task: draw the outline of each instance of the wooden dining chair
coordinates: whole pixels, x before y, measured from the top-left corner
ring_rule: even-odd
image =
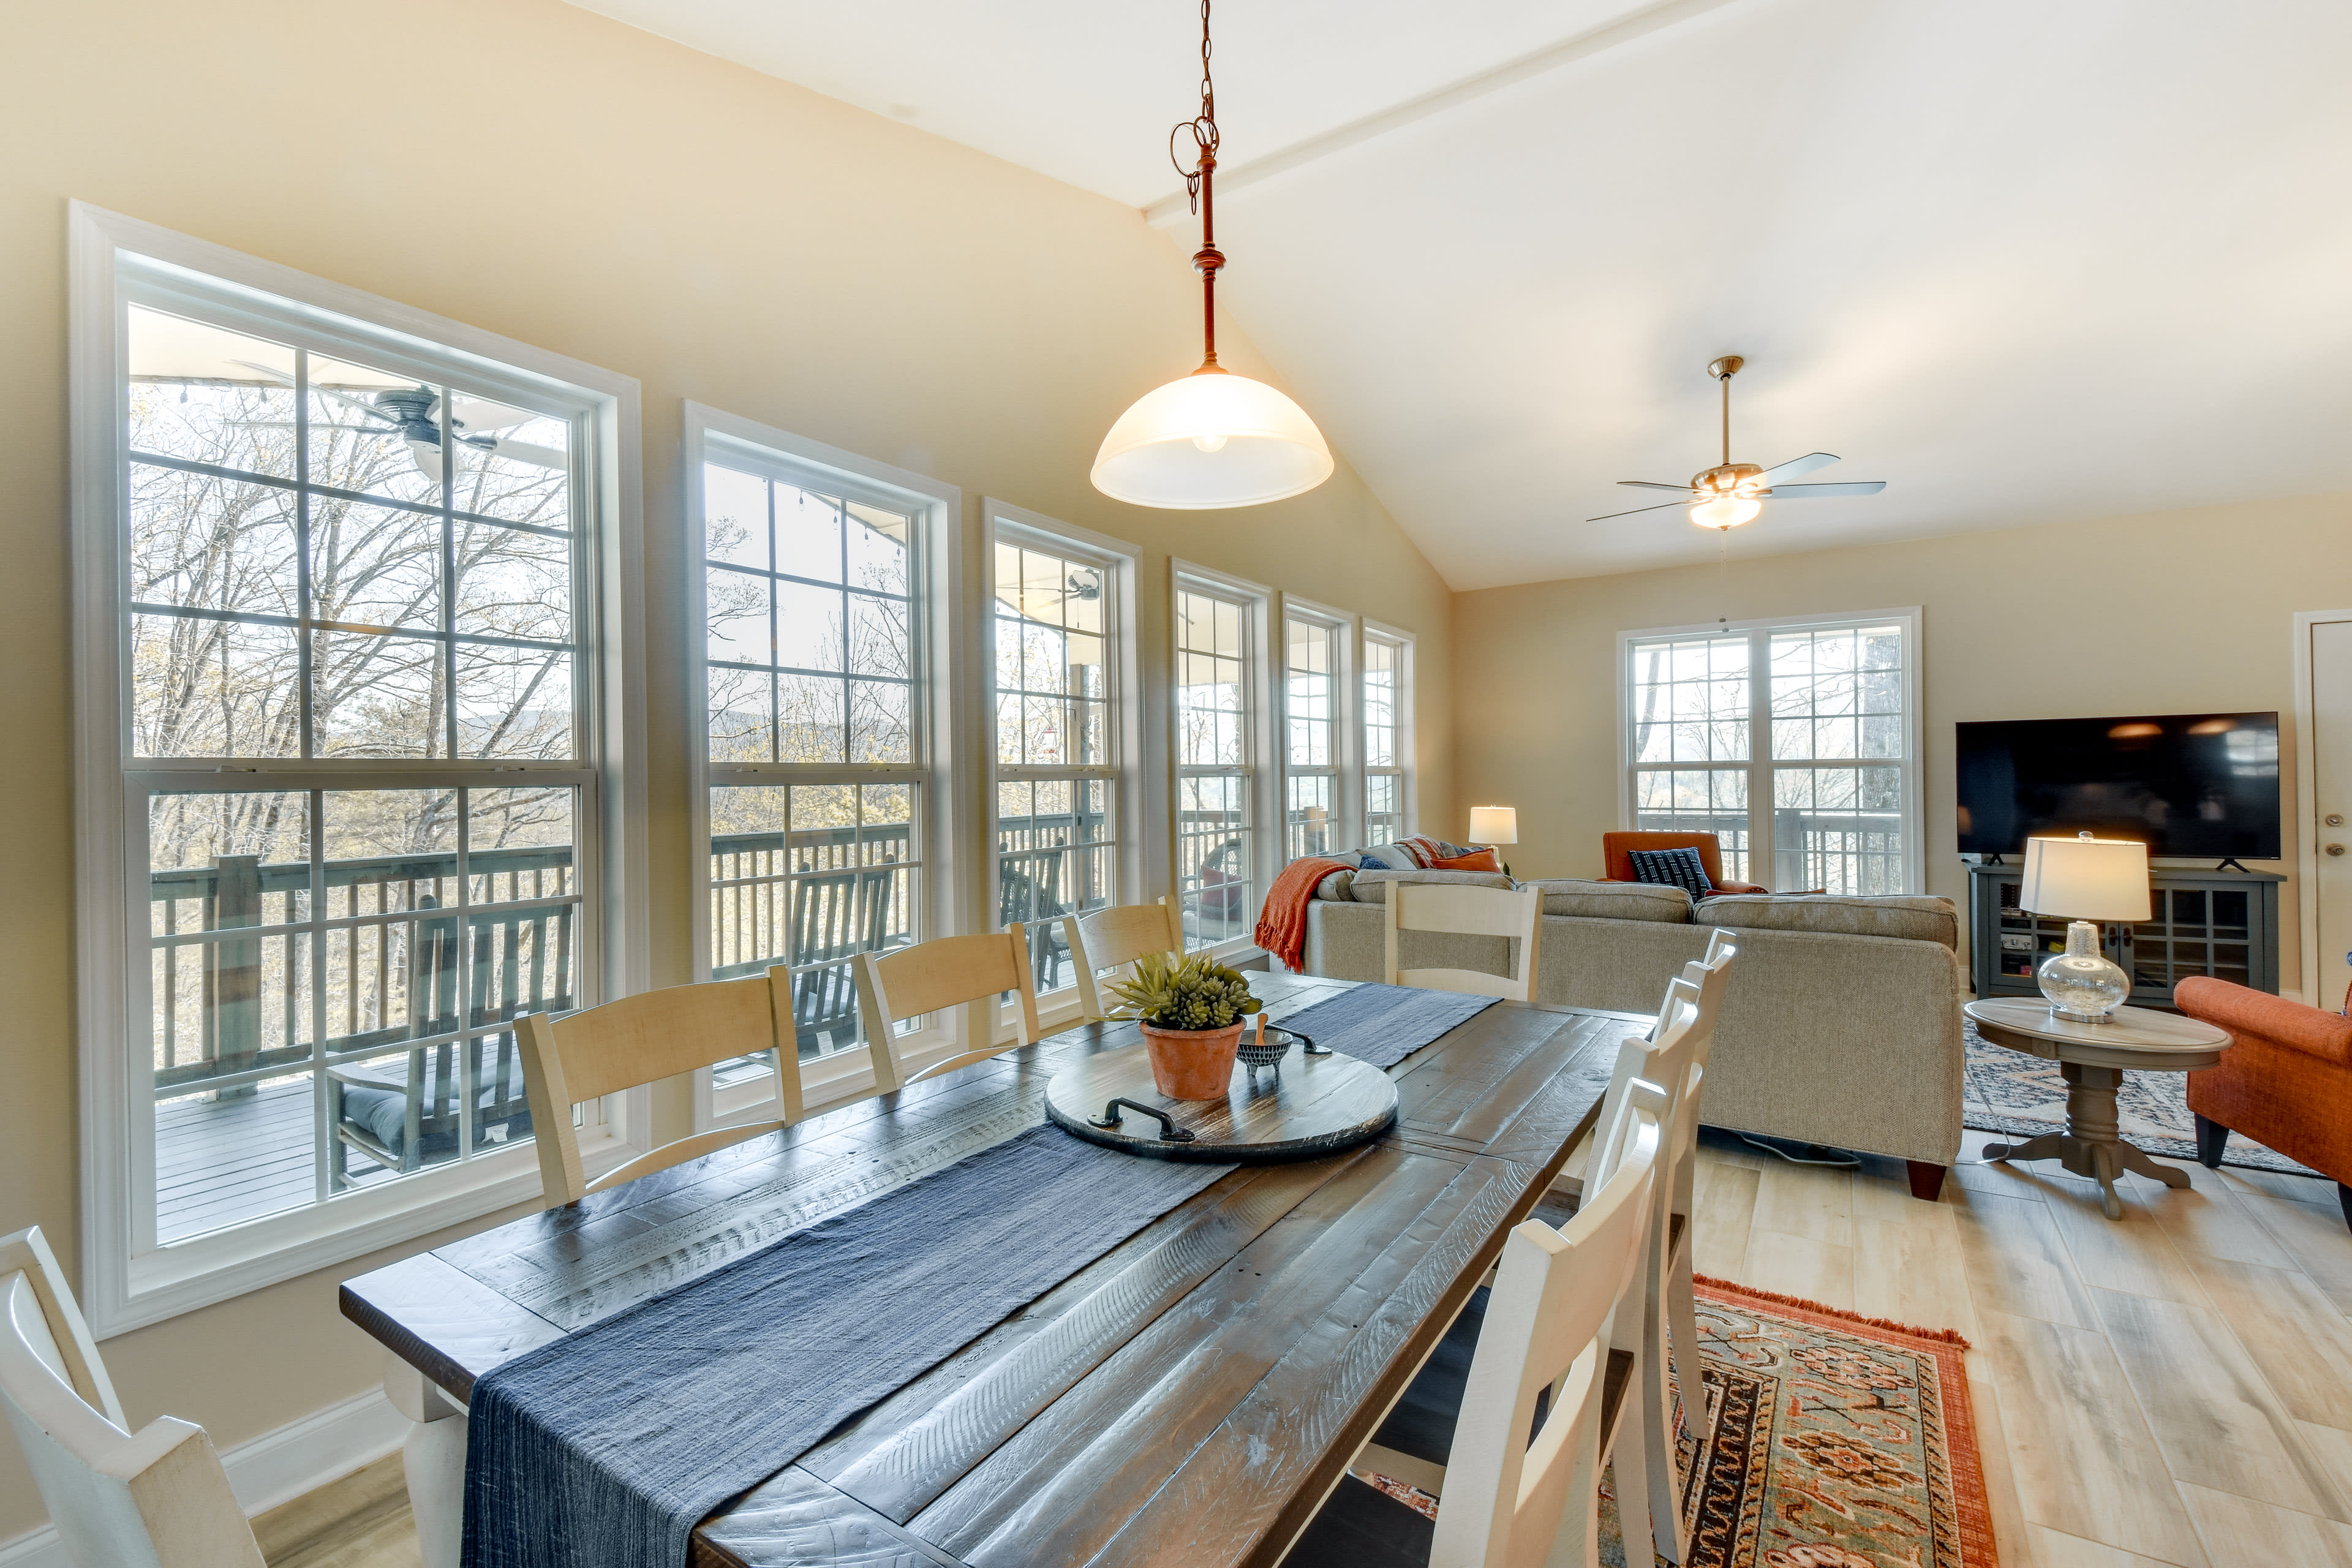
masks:
[[[264,1568],[264,1560],[216,1452],[204,1428],[175,1417],[162,1416],[133,1435],[56,1257],[37,1226],[0,1238],[0,1399],[47,1511],[74,1568]]]
[[[1008,991],[1015,996],[1016,1045],[1026,1047],[1038,1038],[1037,1009],[1024,926],[1016,921],[1002,932],[938,938],[880,955],[859,953],[853,962],[859,1002],[879,1093],[886,1093],[993,1056],[1008,1048],[984,1037],[982,1044],[907,1077],[899,1055],[896,1023],[964,1004],[992,999]]]
[[[1612,1325],[1637,1299],[1654,1197],[1664,1096],[1653,1085],[1633,1084],[1591,1198],[1561,1230],[1529,1219],[1507,1236],[1462,1394],[1447,1464],[1432,1479],[1439,1499],[1435,1522],[1351,1473],[1343,1478],[1285,1561],[1300,1568],[1508,1568],[1538,1563],[1598,1568],[1598,1491],[1604,1465],[1612,1461],[1623,1533],[1637,1542],[1646,1532],[1639,1444],[1624,1440],[1639,1378],[1638,1353],[1612,1345]]]
[[[562,1016],[530,1014],[516,1019],[547,1207],[555,1207],[800,1121],[804,1114],[800,1068],[792,1022],[791,973],[780,964],[762,974],[656,989]],[[573,1105],[760,1051],[772,1051],[780,1119],[724,1127],[678,1140],[646,1152],[592,1182],[585,1180],[572,1114]]]
[[[1399,882],[1390,883],[1386,897],[1385,980],[1386,984],[1500,997],[1525,1003],[1534,1000],[1542,920],[1540,889],[1533,886],[1514,889],[1454,884]],[[1518,944],[1516,973],[1505,976],[1480,971],[1440,967],[1402,969],[1400,963],[1401,933],[1409,930],[1515,939]]]
[[[1181,954],[1184,947],[1181,909],[1174,900],[1164,895],[1154,903],[1120,906],[1062,919],[1064,936],[1076,965],[1082,1012],[1088,1021],[1101,1021],[1108,1016],[1097,984],[1097,972],[1127,964],[1148,953]]]

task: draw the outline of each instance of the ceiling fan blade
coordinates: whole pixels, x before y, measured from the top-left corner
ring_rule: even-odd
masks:
[[[568,454],[562,450],[535,444],[494,437],[489,437],[485,445],[486,448],[499,457],[510,458],[560,471],[567,469],[569,466]]]
[[[1755,482],[1766,488],[1775,487],[1780,480],[1795,479],[1837,462],[1841,459],[1836,455],[1816,452],[1783,463],[1762,472]]]
[[[1779,486],[1771,488],[1769,497],[1774,500],[1870,495],[1879,493],[1887,487],[1885,481],[1843,482]]]
[[[1691,493],[1691,487],[1687,484],[1667,484],[1645,481],[1617,481],[1619,486],[1672,491],[1681,493]]]
[[[1607,521],[1656,510],[1664,510],[1690,504],[1686,501],[1675,501],[1641,508],[1623,512],[1586,519],[1587,521]]]
[[[487,435],[524,424],[541,416],[530,411],[459,393],[450,399],[452,416],[464,432],[473,435]],[[437,403],[431,416],[437,421],[441,411]]]

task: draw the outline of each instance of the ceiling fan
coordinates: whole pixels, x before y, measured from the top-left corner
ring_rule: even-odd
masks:
[[[380,423],[343,427],[382,434],[397,433],[408,447],[418,469],[430,480],[443,478],[440,395],[423,384],[376,392],[371,401],[326,386],[313,387],[320,395],[339,402]],[[479,450],[559,471],[569,468],[569,457],[563,450],[501,437],[494,433],[539,417],[527,411],[460,395],[454,398],[448,414],[456,440]],[[231,362],[291,387],[295,379],[276,368],[247,360]]]
[[[1720,464],[1696,474],[1686,485],[1635,481],[1618,481],[1627,487],[1678,492],[1679,500],[1587,520],[1594,522],[1673,506],[1688,506],[1690,520],[1699,526],[1723,531],[1748,522],[1760,513],[1764,499],[1783,500],[1875,494],[1886,489],[1884,481],[1792,484],[1783,483],[1841,460],[1832,454],[1815,452],[1768,468],[1730,460],[1728,397],[1731,377],[1745,365],[1742,356],[1729,355],[1712,361],[1706,369],[1722,385],[1723,458]]]

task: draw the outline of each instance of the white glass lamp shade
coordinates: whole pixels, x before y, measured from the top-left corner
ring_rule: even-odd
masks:
[[[2147,845],[2130,840],[2098,840],[2086,832],[2074,838],[2031,838],[2027,841],[2019,906],[2027,911],[2081,921],[2137,923],[2150,919],[2151,906]]]
[[[1511,845],[1517,842],[1516,808],[1509,806],[1473,806],[1470,813],[1469,837],[1474,844]]]
[[[1157,387],[1136,403],[1110,427],[1089,475],[1096,488],[1117,500],[1164,509],[1205,510],[1263,505],[1309,490],[1328,478],[1336,466],[1320,431],[1297,403],[1267,384],[1229,373],[1206,371]]]
[[[1691,521],[1700,526],[1718,531],[1726,531],[1750,521],[1761,512],[1761,501],[1756,499],[1727,494],[1692,506],[1688,514]]]

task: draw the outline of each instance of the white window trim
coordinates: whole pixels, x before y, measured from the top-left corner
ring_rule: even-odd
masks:
[[[989,497],[982,498],[980,612],[985,618],[985,653],[982,662],[980,717],[986,776],[980,818],[986,858],[982,886],[990,903],[987,930],[998,930],[998,859],[994,825],[1000,769],[993,694],[996,544],[1000,539],[1017,543],[1030,542],[1109,568],[1117,583],[1111,653],[1117,681],[1116,756],[1112,776],[1113,820],[1118,826],[1118,901],[1139,901],[1147,884],[1147,844],[1151,821],[1146,735],[1142,714],[1137,584],[1143,560],[1140,546]],[[1078,1021],[1082,1009],[1076,984],[1037,997],[1040,1029],[1046,1032]],[[998,1010],[996,1038],[1013,1038],[1010,1007]]]
[[[119,254],[188,272],[210,292],[255,291],[319,314],[320,331],[399,358],[405,344],[430,348],[433,359],[478,357],[493,382],[534,381],[593,403],[596,619],[594,732],[591,742],[601,840],[583,836],[597,860],[583,873],[599,905],[597,946],[583,953],[583,974],[606,997],[631,994],[648,985],[639,389],[635,379],[77,201],[68,209],[76,795],[75,807],[83,1307],[102,1339],[366,1254],[538,1195],[537,1159],[525,1145],[157,1249],[140,1249],[138,1173],[153,1151],[138,1149],[129,1116],[134,1031],[126,976],[135,935],[132,911],[145,910],[144,867],[132,865],[125,833],[129,719],[120,689],[127,633],[119,526],[125,507],[122,395],[126,318],[118,279]],[[629,1157],[631,1130],[648,1126],[649,1097],[640,1089],[606,1101],[606,1132],[583,1150],[597,1169]]]
[[[1171,558],[1167,603],[1169,678],[1163,700],[1167,794],[1163,822],[1170,858],[1165,882],[1176,897],[1181,758],[1175,694],[1179,596],[1188,585],[1244,600],[1252,647],[1244,666],[1252,689],[1247,704],[1255,721],[1244,730],[1249,749],[1243,767],[1251,783],[1254,889],[1261,905],[1282,858],[1281,756],[1276,727],[1278,714],[1271,655],[1276,590],[1266,585],[1181,558]],[[1264,955],[1252,939],[1241,935],[1202,950],[1221,963],[1247,962]]]
[[[1415,635],[1364,616],[1360,623],[1360,641],[1379,640],[1397,649],[1397,689],[1394,700],[1396,773],[1400,777],[1399,805],[1402,837],[1419,834],[1418,766],[1414,746]],[[1369,749],[1364,737],[1361,701],[1361,679],[1369,659],[1361,654],[1360,642],[1356,691],[1360,707],[1356,733],[1359,758],[1368,758]],[[1370,829],[1364,818],[1364,782],[1360,776],[1355,805],[1362,842],[1369,845]]]
[[[971,609],[962,590],[962,496],[961,488],[689,400],[684,404],[685,576],[687,584],[688,689],[685,694],[692,742],[688,749],[694,975],[707,981],[710,972],[708,715],[702,649],[707,588],[703,534],[705,463],[720,454],[784,479],[793,476],[910,511],[925,532],[919,563],[927,699],[917,708],[919,759],[904,772],[921,784],[926,920],[929,937],[971,930],[959,855],[976,831],[974,742],[964,720],[975,702],[976,669],[958,680],[953,651],[970,645]],[[869,1046],[845,1050],[804,1066],[803,1089],[806,1106],[848,1098],[876,1082]],[[751,1086],[714,1097],[709,1068],[696,1072],[692,1111],[697,1131],[780,1116],[773,1096]],[[908,1072],[951,1055],[974,1019],[960,1015],[919,1031],[904,1056]],[[730,764],[756,773],[772,767],[778,783],[815,782],[803,764]],[[875,769],[845,769],[844,778],[880,783]]]
[[[1899,623],[1904,628],[1905,757],[1900,764],[1905,811],[1904,884],[1909,893],[1925,891],[1925,803],[1921,796],[1923,719],[1921,710],[1923,648],[1923,608],[1913,606],[1892,609],[1762,617],[1625,631],[1619,633],[1616,708],[1617,742],[1620,756],[1617,820],[1623,830],[1635,826],[1633,740],[1631,728],[1631,700],[1635,645],[1645,641],[1880,623]],[[1770,846],[1770,749],[1751,743],[1748,769],[1751,844]],[[1769,667],[1750,667],[1750,725],[1769,717]],[[1754,864],[1751,855],[1750,879],[1769,877],[1769,868]]]
[[[1341,847],[1363,844],[1361,700],[1360,618],[1355,614],[1285,592],[1279,598],[1280,653],[1275,660],[1275,695],[1281,710],[1277,728],[1281,746],[1276,756],[1283,775],[1278,797],[1282,806],[1278,826],[1284,842],[1276,847],[1276,867],[1287,861],[1287,784],[1293,766],[1289,759],[1287,624],[1293,618],[1321,625],[1331,631],[1335,663],[1330,719],[1333,759],[1330,767]]]

